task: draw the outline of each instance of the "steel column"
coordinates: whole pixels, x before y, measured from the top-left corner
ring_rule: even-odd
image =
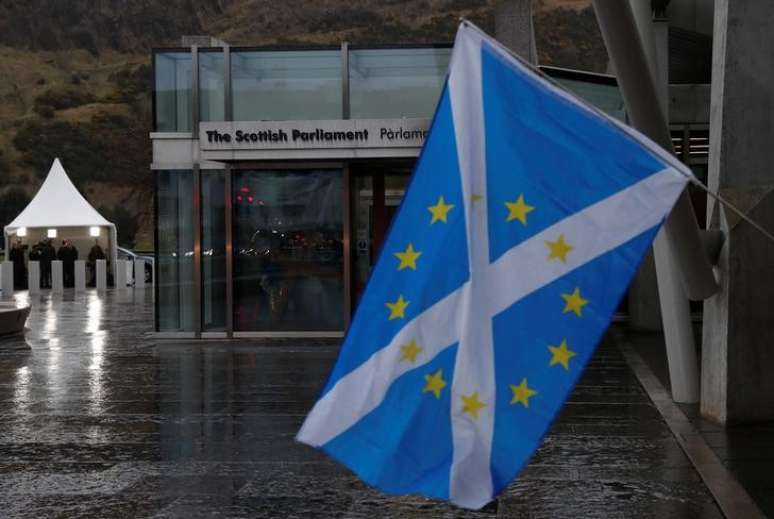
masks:
[[[227,121],[232,121],[233,119],[232,86],[231,69],[231,47],[227,45],[223,47],[224,57],[224,120]]]
[[[201,337],[203,319],[202,318],[202,267],[201,254],[202,250],[201,227],[201,172],[199,162],[193,165],[193,213],[194,253],[194,267],[193,271],[194,295],[194,331],[197,339]]]
[[[350,119],[350,102],[349,79],[349,55],[348,42],[342,42],[341,47],[341,58],[342,102],[342,119]]]
[[[352,213],[351,188],[350,184],[351,180],[350,169],[347,163],[343,168],[343,196],[342,205],[344,212],[343,224],[344,228],[343,238],[344,282],[344,322],[345,330],[349,325],[352,312],[352,260],[351,247]]]
[[[232,205],[232,169],[230,164],[226,164],[224,169],[225,179],[225,207],[226,259],[226,330],[228,338],[232,338],[234,329],[233,320],[234,307],[233,302],[234,283],[233,276],[233,225],[232,220],[233,216]]]
[[[197,46],[191,46],[192,66],[192,84],[191,89],[192,93],[191,98],[192,110],[191,115],[192,119],[192,131],[193,135],[198,137],[200,115],[199,96],[199,68],[198,61],[199,51]]]

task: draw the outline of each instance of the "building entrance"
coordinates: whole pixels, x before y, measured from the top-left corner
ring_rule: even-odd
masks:
[[[351,168],[352,188],[352,244],[353,254],[352,275],[353,279],[352,288],[353,304],[356,305],[368,279],[370,271],[377,259],[391,222],[397,211],[409,183],[412,163],[400,163],[387,166],[372,165],[356,166]]]

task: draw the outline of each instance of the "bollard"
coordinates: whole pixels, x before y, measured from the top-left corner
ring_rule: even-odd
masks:
[[[85,291],[86,287],[86,279],[85,260],[76,260],[74,264],[74,287],[76,292]]]
[[[96,287],[98,291],[106,291],[106,260],[96,260]]]
[[[138,289],[145,289],[145,260],[134,260],[134,276],[135,282],[134,286]]]
[[[51,262],[52,293],[63,293],[63,265],[61,260],[55,260]]]
[[[8,261],[4,261],[0,266],[2,267],[0,270],[0,275],[2,279],[2,297],[6,299],[13,297],[14,290],[13,267],[13,262]]]
[[[36,261],[28,261],[28,289],[30,294],[36,294],[40,292],[40,262]]]
[[[115,288],[120,289],[126,289],[127,285],[127,260],[117,260],[115,270],[115,274],[114,278],[115,284]]]

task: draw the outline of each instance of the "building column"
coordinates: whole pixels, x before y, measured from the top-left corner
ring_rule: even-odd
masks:
[[[722,291],[704,302],[701,411],[704,416],[723,423],[735,423],[774,419],[774,377],[769,373],[774,361],[774,327],[772,323],[772,302],[774,298],[774,244],[745,222],[712,199],[708,199],[708,228],[721,229],[725,237],[717,268]],[[769,230],[774,229],[774,177],[771,172],[771,144],[774,140],[774,88],[774,65],[770,50],[774,45],[774,3],[769,0],[715,0],[715,8],[710,140],[709,188],[718,191],[747,215]]]
[[[533,64],[537,64],[538,60],[533,22],[532,0],[505,0],[498,6],[495,16],[495,36],[498,41],[510,49],[525,60]]]

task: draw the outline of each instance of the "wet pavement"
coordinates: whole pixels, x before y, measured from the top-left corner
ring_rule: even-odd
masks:
[[[0,518],[153,517],[159,518],[234,517],[599,517],[722,518],[711,496],[609,337],[598,351],[554,427],[528,467],[495,504],[475,513],[417,497],[388,497],[370,488],[316,451],[292,440],[335,359],[336,342],[305,340],[174,342],[156,340],[146,334],[152,323],[151,290],[108,293],[33,297],[27,337],[0,340]]]
[[[711,449],[720,461],[743,486],[767,517],[774,517],[774,478],[770,477],[774,469],[774,422],[723,426],[703,418],[700,413],[699,405],[679,404],[679,408],[690,421],[697,432]],[[642,334],[631,338],[639,353],[665,388],[669,391],[670,383],[663,334]],[[697,325],[694,336],[701,339],[701,327]]]

